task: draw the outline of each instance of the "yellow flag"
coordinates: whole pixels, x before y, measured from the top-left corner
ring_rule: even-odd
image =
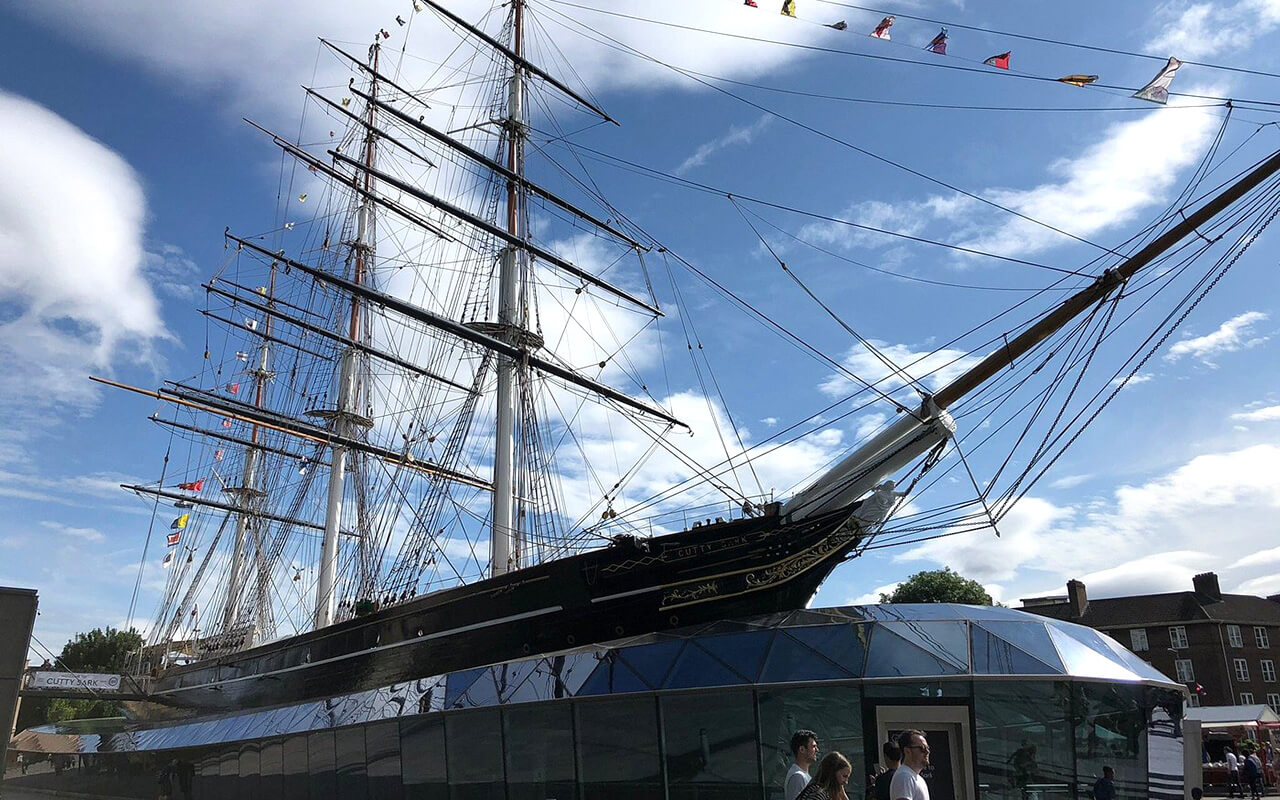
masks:
[[[781,14],[795,18],[796,15],[795,0],[784,0],[781,9]]]
[[[185,529],[188,523],[190,514],[189,512],[183,514],[174,520],[171,526],[172,529],[179,530]]]

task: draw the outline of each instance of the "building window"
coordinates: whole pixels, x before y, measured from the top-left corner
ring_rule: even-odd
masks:
[[[1263,659],[1261,662],[1261,671],[1264,682],[1276,682],[1276,674],[1273,660],[1267,659]]]
[[[1175,659],[1175,664],[1176,680],[1183,683],[1188,683],[1195,680],[1191,659]]]
[[[1230,646],[1235,647],[1243,647],[1243,640],[1240,626],[1236,625],[1227,625],[1227,629]]]
[[[1169,627],[1170,644],[1173,649],[1184,649],[1188,647],[1188,643],[1187,639],[1186,630],[1184,626]]]
[[[1280,693],[1267,693],[1267,705],[1274,711],[1280,715]]]
[[[1247,660],[1242,658],[1236,658],[1234,661],[1236,679],[1240,681],[1248,681],[1250,680]]]
[[[1241,705],[1250,705],[1254,703],[1253,693],[1249,692],[1242,692],[1239,696]]]
[[[1191,694],[1188,699],[1188,706],[1196,708],[1200,707],[1200,697],[1196,694]]]
[[[1131,645],[1131,649],[1135,652],[1147,651],[1149,648],[1147,636],[1145,629],[1134,629],[1130,631]]]
[[[1269,648],[1269,638],[1267,628],[1262,626],[1254,626],[1254,632],[1257,648]]]

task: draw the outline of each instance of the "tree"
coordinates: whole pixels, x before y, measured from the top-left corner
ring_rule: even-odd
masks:
[[[993,605],[993,599],[977,581],[965,578],[947,567],[940,570],[922,571],[911,576],[899,585],[890,593],[881,593],[880,598],[881,603],[955,603],[977,605]]]
[[[88,633],[79,633],[63,647],[60,657],[60,666],[75,671],[113,673],[123,673],[130,655],[136,655],[144,645],[143,637],[133,628],[126,632],[108,626],[105,630],[96,628]]]

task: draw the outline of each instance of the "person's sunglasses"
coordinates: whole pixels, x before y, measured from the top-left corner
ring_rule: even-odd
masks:
[[[927,745],[907,745],[906,748],[909,749],[920,749],[925,752],[930,752],[930,747]]]

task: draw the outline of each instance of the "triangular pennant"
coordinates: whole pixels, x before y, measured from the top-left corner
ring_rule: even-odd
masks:
[[[1008,70],[1010,61],[1011,51],[992,56],[982,62],[986,65],[1002,69]]]
[[[781,14],[791,17],[796,17],[796,0],[783,0],[781,11]]]
[[[1074,74],[1058,78],[1056,82],[1061,82],[1079,87],[1082,87],[1095,82],[1100,78],[1096,75]]]
[[[848,24],[843,20],[833,23],[826,24],[826,28],[827,27],[840,31],[848,30]]]
[[[1168,100],[1168,89],[1171,82],[1183,62],[1173,57],[1169,57],[1167,63],[1149,83],[1131,96],[1137,99],[1142,99],[1161,104],[1166,104]]]
[[[947,44],[949,37],[945,26],[940,31],[924,49],[937,54],[946,55]]]
[[[870,35],[870,36],[886,40],[891,40],[890,29],[894,23],[895,17],[890,15],[883,18]]]

